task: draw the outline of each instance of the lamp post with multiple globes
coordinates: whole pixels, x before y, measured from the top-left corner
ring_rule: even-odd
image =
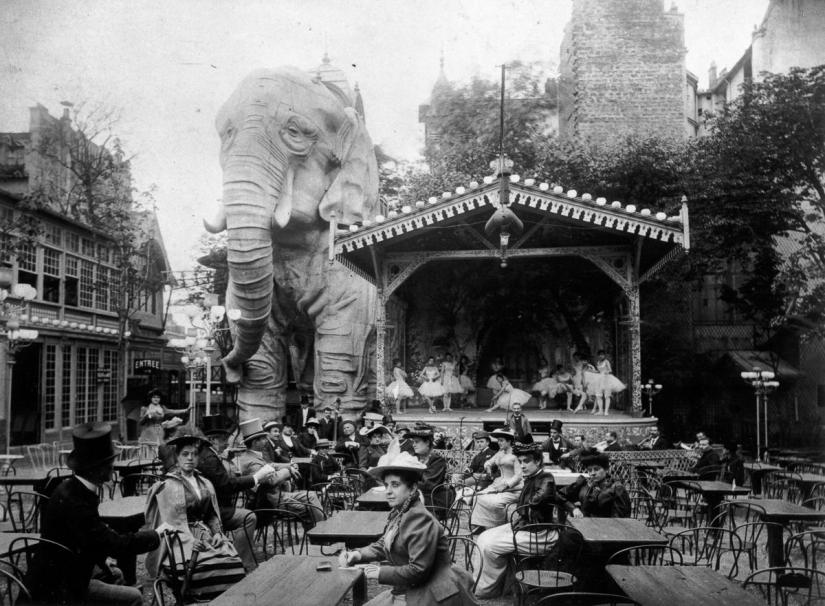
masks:
[[[774,380],[775,373],[771,371],[764,371],[755,366],[752,371],[745,371],[741,373],[742,379],[754,389],[756,397],[756,439],[757,448],[756,455],[757,459],[761,458],[762,446],[762,433],[760,429],[760,397],[762,401],[764,414],[761,425],[764,427],[764,447],[768,448],[767,396],[779,387],[779,382]]]
[[[651,378],[646,384],[642,385],[642,393],[647,395],[649,406],[649,412],[650,416],[653,416],[653,404],[654,396],[658,394],[662,390],[663,386],[660,384],[654,384],[654,382]]]

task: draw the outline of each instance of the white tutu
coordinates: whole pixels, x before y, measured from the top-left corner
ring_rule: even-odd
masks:
[[[555,396],[558,391],[559,384],[554,378],[546,377],[533,385],[532,390],[533,391],[545,394],[552,398]]]
[[[523,405],[527,403],[531,399],[532,395],[529,393],[520,389],[514,388],[510,394],[510,406],[517,403]]]
[[[423,396],[432,398],[442,396],[444,393],[444,391],[441,384],[437,382],[433,381],[426,381],[419,387],[419,393]]]
[[[462,388],[464,393],[474,393],[476,390],[475,386],[472,380],[467,375],[463,374],[459,378],[459,382]]]
[[[496,375],[492,375],[488,380],[486,384],[486,387],[495,391],[497,391],[502,387],[497,378]]]
[[[395,399],[411,398],[415,395],[411,387],[407,383],[402,380],[396,380],[389,384],[384,392]]]
[[[461,384],[458,378],[453,375],[446,375],[442,377],[442,388],[444,393],[460,394],[464,394],[464,389]]]
[[[594,373],[589,371],[585,371],[583,384],[587,394],[591,396],[600,396],[604,394],[618,393],[627,388],[621,381],[611,374]]]

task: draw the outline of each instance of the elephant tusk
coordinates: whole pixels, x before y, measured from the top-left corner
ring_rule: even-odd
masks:
[[[294,168],[290,165],[288,169],[285,181],[278,204],[274,212],[272,228],[285,228],[290,219],[292,208],[293,185],[294,175]]]
[[[222,207],[212,221],[205,218],[203,219],[204,227],[210,233],[217,234],[227,230],[227,221],[224,209]]]

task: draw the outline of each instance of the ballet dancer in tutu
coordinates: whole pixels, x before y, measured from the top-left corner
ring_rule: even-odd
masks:
[[[441,364],[440,368],[441,376],[441,382],[443,393],[442,397],[443,411],[451,411],[451,399],[453,394],[463,394],[464,390],[455,372],[456,366],[450,353],[446,353],[444,361]]]
[[[430,356],[427,361],[427,363],[421,372],[422,385],[419,388],[419,392],[425,399],[429,406],[429,411],[432,415],[437,412],[435,408],[434,399],[443,395],[443,389],[441,384],[438,380],[440,376],[440,372],[435,363],[434,357]]]
[[[476,408],[475,394],[476,390],[475,384],[469,375],[470,373],[470,362],[468,356],[461,356],[459,363],[459,381],[463,390],[462,407],[472,408]]]
[[[517,403],[524,405],[532,397],[530,393],[513,387],[510,383],[504,376],[499,374],[497,378],[500,387],[498,391],[493,397],[491,401],[491,407],[485,412],[491,412],[497,409],[501,409],[510,412],[510,408],[512,404]]]
[[[408,399],[413,397],[414,393],[412,389],[406,382],[408,376],[401,366],[401,360],[395,358],[393,370],[393,382],[388,385],[386,392],[396,403],[397,409],[397,414],[406,414],[407,410],[407,405]]]

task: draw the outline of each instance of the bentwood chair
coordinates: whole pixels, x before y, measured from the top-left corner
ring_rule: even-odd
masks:
[[[7,500],[7,511],[12,524],[13,531],[23,533],[38,533],[40,529],[41,516],[49,500],[49,498],[39,493],[24,491],[17,491],[9,494]]]
[[[825,599],[825,572],[809,568],[795,567],[780,567],[760,570],[748,576],[743,584],[743,588],[756,587],[770,606],[785,606],[791,604],[795,606],[806,606],[814,604],[822,604]]]
[[[256,540],[261,539],[264,559],[269,559],[269,537],[271,532],[272,556],[280,553],[287,554],[287,547],[292,555],[304,555],[305,551],[308,552],[308,542],[306,534],[303,530],[303,520],[298,513],[284,509],[264,508],[256,510],[257,523]]]
[[[792,565],[799,562],[804,568],[825,569],[825,532],[817,530],[798,533],[791,536],[785,541],[785,564]]]
[[[14,539],[11,543],[7,552],[9,555],[8,559],[15,567],[22,568],[26,570],[30,569],[32,558],[36,550],[48,550],[59,552],[64,556],[72,558],[76,557],[75,553],[67,547],[59,543],[49,540],[32,536],[25,536]],[[26,564],[21,566],[21,561]]]
[[[625,565],[629,564],[635,566],[643,565],[650,566],[668,566],[683,565],[684,563],[681,552],[672,546],[657,545],[655,546],[642,546],[626,548],[618,551],[612,554],[605,565],[618,564]]]
[[[474,593],[483,570],[483,560],[480,555],[480,550],[477,544],[472,538],[464,536],[447,536],[447,542],[451,557],[453,563],[458,564],[465,570],[470,573],[474,581],[472,588]]]
[[[726,529],[714,527],[697,527],[682,531],[671,537],[669,544],[681,552],[685,565],[702,566],[710,567],[731,579],[738,575],[738,558],[744,551],[741,538],[733,531]]]
[[[14,606],[19,603],[31,603],[31,596],[29,591],[23,583],[24,574],[21,569],[5,561],[0,561],[0,582],[4,586],[0,594],[0,606]],[[5,570],[2,566],[9,567]]]
[[[511,555],[511,562],[516,587],[515,600],[516,606],[521,606],[526,596],[536,593],[555,593],[573,590],[577,578],[572,574],[561,570],[561,550],[557,550],[559,557],[554,561],[548,561],[548,555],[565,532],[574,532],[564,525],[549,523],[529,524],[513,533],[513,551]]]

